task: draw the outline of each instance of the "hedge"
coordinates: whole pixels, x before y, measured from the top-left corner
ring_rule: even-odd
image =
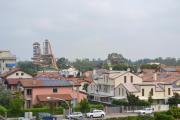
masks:
[[[58,107],[60,108],[56,108],[53,110],[51,110],[47,108],[34,108],[23,110],[23,114],[25,112],[33,112],[33,115],[35,115],[41,112],[44,112],[56,114],[63,114],[64,110],[62,107]]]

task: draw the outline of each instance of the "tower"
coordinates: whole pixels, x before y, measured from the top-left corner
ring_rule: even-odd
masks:
[[[36,41],[33,45],[33,58],[32,58],[35,63],[39,63],[41,59],[41,51],[40,44],[37,42]]]

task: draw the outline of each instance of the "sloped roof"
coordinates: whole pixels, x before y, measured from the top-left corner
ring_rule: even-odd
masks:
[[[123,83],[122,85],[130,92],[139,92],[139,90],[135,87],[136,86],[131,83]]]
[[[76,86],[78,84],[73,84],[73,82],[72,81],[64,80],[53,80],[51,79],[47,80],[43,80],[31,79],[32,80],[28,79],[30,80],[26,79],[22,79],[24,80],[20,80],[20,84],[21,83],[23,87],[63,87],[74,86],[72,85]]]
[[[67,100],[72,100],[72,98],[70,94],[47,94],[45,95],[37,95],[37,99],[42,102],[54,101]],[[48,99],[49,96],[50,99]]]
[[[16,71],[21,71],[21,69],[19,68],[15,68],[2,74],[1,75],[2,78],[5,78],[9,76],[9,75],[13,75],[11,74],[18,72]]]

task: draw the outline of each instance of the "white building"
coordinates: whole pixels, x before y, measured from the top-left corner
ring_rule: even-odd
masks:
[[[142,78],[139,77],[134,74],[127,71],[113,71],[101,70],[97,70],[99,71],[94,72],[94,78],[93,82],[89,85],[88,90],[88,94],[90,95],[90,99],[94,101],[109,102],[110,102],[111,98],[115,97],[115,91],[118,86],[123,83],[142,83]]]
[[[79,71],[72,67],[73,68],[65,69],[60,71],[60,75],[61,75],[65,77],[77,77],[77,76],[79,72]]]
[[[167,103],[168,98],[172,97],[175,89],[173,88],[172,83],[162,82],[143,82],[142,78],[130,72],[126,71],[111,71],[103,70],[105,71],[100,74],[98,74],[94,72],[94,77],[95,75],[93,82],[89,85],[88,89],[89,99],[93,101],[108,103],[110,103],[112,99],[127,99],[127,94],[134,94],[135,96],[139,96],[139,99],[144,100],[148,100],[149,96],[151,95],[154,104],[163,104]]]

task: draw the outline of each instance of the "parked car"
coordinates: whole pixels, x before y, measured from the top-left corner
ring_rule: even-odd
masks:
[[[137,111],[139,115],[152,114],[154,112],[153,108],[145,108],[145,109]]]
[[[72,114],[68,115],[66,115],[66,118],[71,119],[77,119],[75,120],[79,119],[77,120],[81,119],[79,120],[83,119],[83,114],[80,112],[73,112]]]
[[[105,116],[105,112],[102,110],[93,110],[92,112],[86,113],[86,117],[90,118],[99,117],[103,118]]]

